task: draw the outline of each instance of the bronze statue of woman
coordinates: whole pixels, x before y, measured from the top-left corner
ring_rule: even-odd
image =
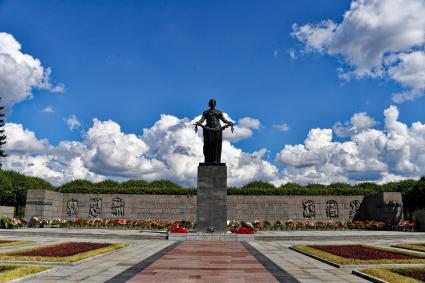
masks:
[[[198,125],[203,128],[203,132],[204,142],[203,151],[205,159],[205,163],[210,164],[216,164],[221,163],[222,139],[222,131],[226,128],[230,126],[233,134],[233,127],[234,123],[225,119],[223,113],[217,109],[215,109],[216,103],[216,99],[210,99],[209,104],[210,109],[204,111],[200,120],[195,123],[195,133],[197,130]],[[220,125],[220,120],[227,124],[224,126]],[[206,125],[201,124],[206,120]]]

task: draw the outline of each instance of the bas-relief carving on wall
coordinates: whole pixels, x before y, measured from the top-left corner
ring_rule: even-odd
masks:
[[[338,218],[339,217],[339,213],[338,204],[335,200],[328,200],[326,203],[326,215],[328,219],[334,218]]]
[[[68,217],[73,218],[74,218],[78,216],[78,201],[74,199],[70,199],[72,200],[67,201],[67,213]]]
[[[97,217],[101,214],[102,210],[102,199],[100,198],[91,198],[89,202],[89,217]]]
[[[121,198],[114,198],[112,201],[112,215],[116,216],[120,216],[120,217],[124,216],[124,200]]]
[[[310,200],[304,200],[302,201],[303,205],[303,217],[306,218],[315,218],[316,214],[315,213],[315,205],[314,201]]]
[[[360,201],[358,200],[354,200],[350,202],[350,206],[349,217],[350,220],[353,220],[357,213],[360,207]]]

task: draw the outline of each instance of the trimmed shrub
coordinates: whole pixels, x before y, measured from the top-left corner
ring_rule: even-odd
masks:
[[[250,189],[254,188],[269,189],[275,189],[276,187],[272,184],[267,182],[261,181],[254,181],[247,184],[240,188],[243,189]]]

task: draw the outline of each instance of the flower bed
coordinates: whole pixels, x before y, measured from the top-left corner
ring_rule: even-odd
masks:
[[[310,247],[345,258],[349,258],[361,260],[369,260],[392,259],[408,259],[417,258],[406,254],[404,254],[391,251],[377,249],[373,247],[369,246],[357,245],[315,245]]]
[[[404,243],[406,244],[401,244],[393,245],[393,247],[402,248],[410,250],[425,252],[425,243]]]
[[[32,274],[41,272],[47,270],[51,268],[50,266],[36,265],[9,265],[1,264],[0,267],[0,282],[6,282]]]
[[[228,222],[228,230],[231,230],[233,226],[237,225],[241,226],[243,222],[244,223],[250,223],[255,231],[268,231],[291,230],[345,230],[349,229],[366,230],[383,230],[385,226],[385,222],[373,221],[354,221],[356,222],[348,221],[345,222],[338,220],[329,219],[325,221],[317,220],[319,221],[314,221],[311,219],[307,219],[303,221],[299,221],[289,220],[283,223],[279,220],[274,221],[276,222],[263,221],[257,220],[252,222],[238,221],[233,220]]]
[[[372,268],[361,270],[360,271],[367,274],[377,278],[382,279],[389,282],[397,282],[416,283],[425,282],[425,267],[408,267],[406,268]]]
[[[48,247],[42,247],[25,251],[12,252],[11,255],[18,256],[39,256],[64,257],[86,252],[93,250],[107,247],[113,245],[109,243],[101,243],[79,242],[68,242]]]
[[[60,262],[73,262],[77,261],[100,254],[125,247],[127,244],[94,243],[84,242],[67,242],[58,244],[17,250],[4,253],[0,253],[0,260],[10,260],[33,261]]]
[[[157,219],[149,220],[142,220],[120,219],[107,219],[93,218],[89,219],[79,218],[71,220],[62,219],[58,219],[50,220],[45,218],[41,219],[34,217],[29,220],[29,227],[51,227],[74,228],[85,228],[108,229],[134,229],[141,230],[139,229],[158,230],[169,230],[173,226],[178,224],[189,229],[193,228],[193,224],[189,221],[166,221]]]
[[[368,264],[391,264],[416,263],[420,264],[425,263],[425,255],[423,255],[405,251],[401,251],[394,249],[374,246],[362,245],[309,245],[311,246],[303,245],[299,245],[297,246],[292,246],[291,249],[303,252],[337,264],[345,265]]]
[[[34,217],[28,220],[16,218],[5,220],[7,228],[36,227],[43,228],[84,228],[107,229],[119,229],[156,230],[169,231],[172,226],[179,225],[184,227],[189,230],[195,227],[195,224],[189,221],[173,221],[154,219],[143,220],[125,219],[109,219],[93,218],[61,219],[57,218],[52,220],[51,219]],[[287,220],[285,223],[279,220],[274,221],[258,220],[252,222],[228,220],[228,230],[231,231],[232,227],[236,225],[240,227],[245,223],[249,223],[255,232],[260,231],[298,230],[346,230],[350,229],[361,230],[379,230],[388,229],[406,231],[414,231],[416,223],[403,221],[396,225],[387,225],[383,222],[375,221],[348,221],[344,222],[337,219],[328,219],[327,221],[307,219],[302,221]]]
[[[33,243],[33,241],[24,241],[8,240],[0,240],[0,247],[4,247],[20,245],[31,243]]]
[[[410,268],[406,269],[390,269],[391,271],[401,275],[404,276],[413,278],[417,280],[424,281],[425,283],[425,268]]]

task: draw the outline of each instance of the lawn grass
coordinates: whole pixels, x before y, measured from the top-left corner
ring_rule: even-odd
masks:
[[[0,267],[0,283],[5,282],[7,282],[16,279],[29,275],[41,272],[49,269],[53,267],[49,266],[37,265],[13,265],[1,264]]]
[[[367,269],[361,270],[359,271],[362,272],[377,278],[387,281],[391,283],[423,283],[423,281],[417,280],[413,278],[401,275],[397,273],[393,272],[392,273],[393,268],[371,268]],[[403,268],[410,270],[416,268]],[[399,269],[403,269],[401,268],[396,268]]]
[[[4,253],[0,253],[0,260],[26,261],[52,262],[57,262],[70,263],[78,261],[108,252],[126,247],[129,244],[123,243],[115,243],[117,244],[112,244],[106,247],[92,250],[86,252],[80,253],[70,256],[61,257],[55,256],[29,256],[15,255],[13,254],[32,251],[41,248],[51,247],[53,248],[59,244],[56,244],[38,247],[34,247],[16,250]]]
[[[401,244],[393,245],[393,247],[402,248],[410,250],[418,251],[423,252],[425,252],[425,243],[404,243],[406,244]]]
[[[368,260],[362,260],[350,258],[341,257],[330,253],[319,250],[311,246],[305,245],[297,245],[290,247],[294,250],[300,251],[323,259],[334,263],[340,265],[350,265],[373,264],[425,264],[425,255],[421,255],[419,254],[406,251],[401,251],[394,249],[374,246],[362,245],[360,246],[372,248],[379,250],[388,251],[407,255],[417,257],[413,259],[390,259]]]
[[[4,240],[0,240],[0,248],[2,247],[6,247],[20,245],[31,243],[34,243],[34,241],[20,241],[10,240],[12,241]]]

